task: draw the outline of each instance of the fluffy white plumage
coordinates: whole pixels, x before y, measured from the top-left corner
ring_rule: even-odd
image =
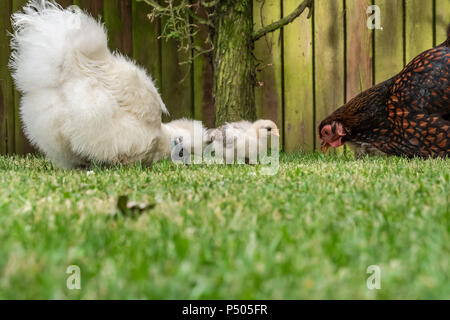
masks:
[[[209,141],[214,143],[214,150],[218,150],[223,147],[223,155],[227,158],[227,162],[234,159],[235,153],[238,158],[242,155],[246,159],[256,159],[260,151],[263,144],[267,145],[271,136],[279,136],[279,132],[275,123],[270,120],[258,120],[254,122],[243,121],[228,123],[218,128],[209,130]]]
[[[52,1],[42,0],[31,0],[22,12],[13,14],[12,19],[14,32],[11,44],[13,50],[10,65],[17,88],[22,92],[21,113],[25,132],[30,141],[58,166],[66,168],[71,168],[94,161],[107,164],[128,163],[139,161],[150,164],[168,155],[170,147],[161,122],[161,113],[167,111],[150,76],[133,62],[118,53],[111,53],[107,47],[107,34],[102,24],[74,6],[64,10]]]

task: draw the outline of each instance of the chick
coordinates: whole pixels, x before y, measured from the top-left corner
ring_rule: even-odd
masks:
[[[258,120],[254,122],[243,121],[228,123],[218,128],[209,130],[207,134],[210,142],[214,144],[214,149],[217,156],[224,155],[226,159],[226,163],[233,163],[236,156],[238,160],[244,160],[248,163],[256,163],[257,156],[262,154],[264,147],[266,151],[270,148],[269,144],[272,138],[279,138],[279,131],[275,123],[270,120]]]
[[[203,148],[207,142],[207,132],[201,121],[193,120],[184,118],[162,124],[163,131],[168,140],[169,149],[168,156],[174,160],[181,160],[185,163],[188,162],[191,154],[202,156]]]

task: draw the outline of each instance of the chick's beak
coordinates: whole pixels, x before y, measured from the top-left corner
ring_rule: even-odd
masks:
[[[273,129],[271,132],[272,135],[280,137],[278,136],[280,136],[279,131],[278,129]]]

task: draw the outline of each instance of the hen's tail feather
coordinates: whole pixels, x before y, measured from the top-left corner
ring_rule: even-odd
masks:
[[[11,43],[12,52],[9,64],[18,89],[25,93],[42,88],[56,86],[60,84],[64,76],[61,72],[63,66],[67,59],[72,59],[79,53],[92,60],[104,59],[109,53],[107,46],[107,37],[106,32],[102,24],[83,12],[75,6],[64,9],[52,0],[32,0],[24,7],[22,12],[16,12],[12,16],[13,33]]]

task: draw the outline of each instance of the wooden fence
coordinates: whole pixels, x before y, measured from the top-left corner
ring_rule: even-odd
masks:
[[[305,14],[283,29],[268,35],[256,43],[255,53],[260,69],[258,79],[262,86],[255,89],[258,117],[273,119],[281,129],[284,149],[288,151],[302,149],[310,151],[318,147],[317,126],[321,119],[361,91],[397,73],[411,58],[445,39],[445,29],[450,20],[450,0],[315,0],[315,10],[312,18],[307,20]],[[186,59],[178,50],[175,42],[158,39],[161,26],[160,22],[151,23],[147,18],[149,8],[146,4],[132,0],[58,0],[63,5],[76,4],[97,16],[101,16],[108,30],[110,46],[132,57],[149,70],[156,82],[173,119],[186,116],[202,120],[210,128],[214,123],[214,109],[212,97],[212,71],[205,58],[197,58],[191,67],[177,63]],[[24,153],[32,151],[21,131],[19,112],[19,94],[15,91],[7,66],[9,55],[9,38],[5,30],[10,30],[10,14],[22,7],[27,0],[3,0],[0,15],[0,153]],[[291,12],[302,0],[254,0],[253,20],[256,27],[268,24]],[[381,29],[372,31],[367,28],[367,7],[374,4],[381,8]]]

